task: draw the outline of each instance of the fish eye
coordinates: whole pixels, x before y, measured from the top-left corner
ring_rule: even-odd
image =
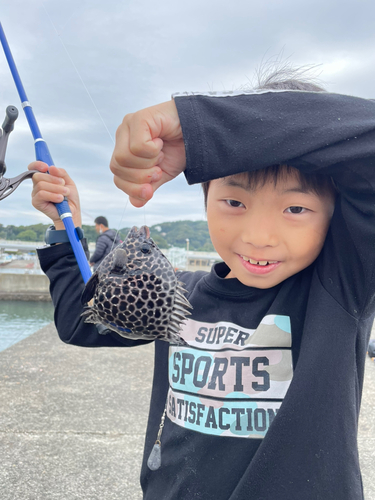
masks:
[[[150,253],[151,251],[151,246],[149,244],[145,243],[143,243],[140,248],[141,252],[145,254]]]

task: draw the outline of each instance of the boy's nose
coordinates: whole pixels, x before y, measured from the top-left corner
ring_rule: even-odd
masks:
[[[274,247],[278,245],[279,241],[278,231],[275,223],[268,217],[251,217],[244,228],[242,234],[242,239],[244,243],[248,243],[257,248],[261,248],[269,246]]]

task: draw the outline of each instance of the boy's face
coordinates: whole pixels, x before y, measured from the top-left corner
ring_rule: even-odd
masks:
[[[239,174],[210,182],[207,200],[207,217],[210,234],[215,249],[231,270],[226,278],[236,278],[245,285],[265,289],[276,285],[307,267],[317,258],[323,246],[334,208],[334,195],[319,195],[312,192],[303,191],[297,175],[292,174],[285,176],[275,184],[273,180],[256,189],[249,189],[246,175]]]

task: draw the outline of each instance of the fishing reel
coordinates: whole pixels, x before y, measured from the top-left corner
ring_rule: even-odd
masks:
[[[31,178],[36,171],[27,171],[13,178],[5,178],[4,175],[6,171],[5,157],[8,140],[10,134],[14,128],[14,124],[18,117],[18,111],[16,107],[11,105],[6,108],[6,116],[1,128],[0,129],[0,201],[8,196],[26,179]]]

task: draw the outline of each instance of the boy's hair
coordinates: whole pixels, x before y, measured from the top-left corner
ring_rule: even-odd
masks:
[[[273,165],[260,170],[244,172],[242,175],[247,176],[249,189],[255,189],[263,186],[268,182],[272,180],[276,186],[278,181],[290,174],[294,174],[300,182],[302,189],[313,192],[319,195],[330,194],[335,194],[335,188],[332,179],[326,175],[312,174],[305,174],[290,166],[286,165]],[[269,90],[295,90],[315,92],[327,92],[324,88],[320,86],[305,74],[312,68],[304,67],[295,69],[286,64],[271,72],[266,70],[262,73],[260,70],[257,75],[257,85],[252,89],[257,90],[271,89]],[[207,209],[207,198],[210,181],[202,183],[205,206]]]
[[[266,64],[256,72],[257,82],[255,86],[254,84],[253,90],[264,90],[268,89],[273,90],[297,90],[311,92],[327,92],[320,84],[319,80],[311,74],[315,67],[313,66],[292,67],[288,62],[283,63],[276,61],[275,65],[270,64]]]
[[[108,224],[108,220],[103,216],[98,216],[94,221],[94,222],[99,225],[102,224],[104,225],[102,226],[109,227]]]

